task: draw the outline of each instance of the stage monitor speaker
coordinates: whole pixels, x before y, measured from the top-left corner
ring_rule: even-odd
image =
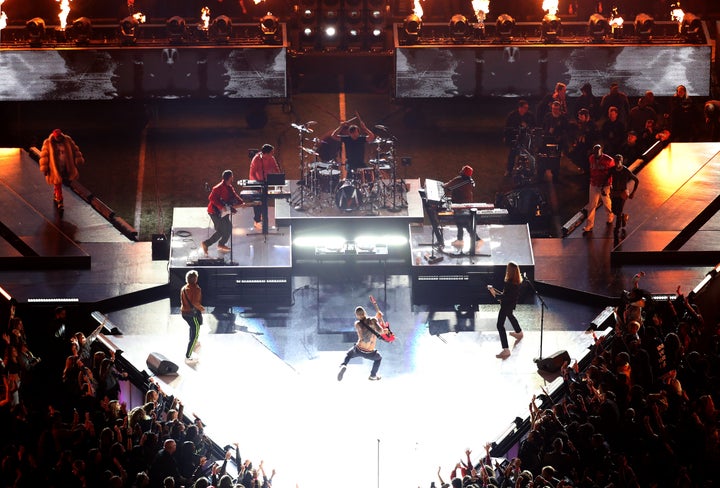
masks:
[[[178,365],[169,360],[164,355],[154,352],[149,354],[146,363],[152,373],[158,376],[177,374],[178,369]]]
[[[161,260],[169,260],[170,247],[169,242],[165,234],[152,234],[152,261]]]
[[[561,368],[565,362],[570,363],[570,356],[568,352],[564,350],[561,350],[548,357],[537,360],[537,367],[539,371],[549,372],[552,373],[560,371]]]

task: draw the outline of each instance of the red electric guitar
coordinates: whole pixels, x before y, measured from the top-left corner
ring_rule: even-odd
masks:
[[[384,329],[387,329],[387,332],[379,335],[381,339],[387,342],[392,342],[395,340],[395,336],[393,332],[392,332],[390,328],[390,324],[381,318],[379,321],[379,325]],[[370,300],[374,307],[376,311],[376,313],[380,311],[378,304],[374,297],[370,294]]]

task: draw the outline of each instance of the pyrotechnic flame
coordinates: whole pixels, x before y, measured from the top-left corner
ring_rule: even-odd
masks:
[[[472,0],[472,7],[475,12],[478,21],[483,22],[485,18],[487,13],[489,13],[489,6],[490,0]]]
[[[145,23],[146,19],[146,16],[140,12],[138,12],[132,15],[133,18],[140,23]]]
[[[611,27],[611,28],[615,28],[622,27],[624,20],[622,17],[615,17],[610,19],[609,23]]]
[[[60,23],[60,27],[63,31],[66,27],[67,23],[67,18],[70,12],[70,0],[55,0],[60,3],[60,12],[58,16]]]
[[[257,5],[263,2],[265,0],[253,0],[255,5]]]
[[[413,11],[415,15],[421,19],[422,19],[423,13],[423,9],[420,0],[414,0],[414,6]]]
[[[542,7],[543,10],[552,15],[556,15],[559,9],[559,0],[543,0]]]
[[[670,15],[671,15],[671,19],[678,22],[678,23],[682,23],[684,18],[685,12],[680,8],[674,8],[673,10],[672,8]]]
[[[209,28],[210,16],[210,10],[208,6],[202,8],[201,13],[201,18],[203,23],[203,27],[204,29],[208,29]]]
[[[0,30],[4,29],[7,25],[7,18],[6,13],[2,11],[2,5],[4,2],[4,0],[0,0]]]

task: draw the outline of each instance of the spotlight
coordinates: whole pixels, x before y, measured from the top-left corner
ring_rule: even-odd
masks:
[[[515,24],[515,20],[511,16],[507,14],[503,14],[497,17],[496,24],[496,33],[499,42],[504,43],[510,43],[512,40],[512,32],[514,28]]]
[[[588,33],[591,38],[592,42],[597,43],[601,43],[605,41],[605,38],[609,30],[610,26],[609,22],[605,17],[598,13],[594,13],[594,14],[590,16],[588,24]]]
[[[453,40],[457,42],[461,42],[470,35],[471,31],[467,18],[461,14],[454,14],[449,23],[449,32],[450,36]]]
[[[561,21],[559,17],[554,14],[547,13],[543,18],[541,27],[542,33],[542,41],[545,43],[558,43],[561,30]]]
[[[172,44],[181,44],[184,42],[186,34],[186,22],[182,17],[178,16],[173,16],[167,20],[166,25],[169,41]]]
[[[232,21],[227,15],[219,15],[212,20],[209,29],[209,35],[211,40],[217,43],[228,43],[232,34]]]
[[[71,35],[75,40],[75,44],[79,46],[85,46],[89,45],[92,33],[92,25],[90,19],[86,17],[80,17],[73,22],[71,28]]]
[[[689,12],[686,12],[683,17],[681,28],[681,33],[685,41],[689,43],[701,43],[703,40],[701,19],[697,16]]]
[[[41,47],[45,36],[45,23],[43,19],[39,17],[37,17],[30,20],[26,22],[26,28],[29,38],[31,47]]]
[[[421,31],[422,27],[422,21],[420,17],[413,13],[405,18],[403,25],[405,36],[405,40],[406,44],[415,44],[420,36]]]
[[[641,42],[650,42],[653,31],[654,25],[654,19],[649,14],[641,13],[636,16],[635,21],[635,33],[638,37]]]
[[[132,16],[128,16],[121,21],[119,25],[120,32],[120,36],[121,44],[127,46],[136,44],[136,30],[139,25],[139,21]]]
[[[279,18],[269,13],[260,19],[260,27],[263,35],[268,35],[272,36],[276,34],[278,30],[279,24]]]

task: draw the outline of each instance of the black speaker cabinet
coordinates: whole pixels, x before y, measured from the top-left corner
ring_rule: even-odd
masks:
[[[552,355],[537,361],[537,367],[539,371],[549,372],[552,373],[560,371],[562,365],[566,362],[570,363],[570,356],[568,352],[563,350],[557,352]]]
[[[170,246],[169,242],[165,234],[152,234],[152,261],[161,260],[169,260]]]
[[[177,374],[178,369],[178,365],[169,360],[164,355],[154,352],[149,354],[146,363],[151,372],[155,375],[160,376]]]

